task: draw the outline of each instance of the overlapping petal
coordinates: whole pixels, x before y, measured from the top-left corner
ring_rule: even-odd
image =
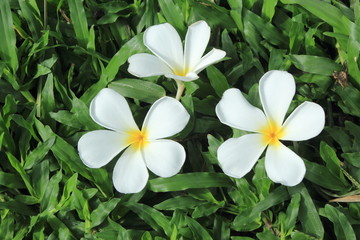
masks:
[[[161,24],[149,27],[144,34],[144,42],[145,46],[153,52],[157,56],[165,62],[175,72],[178,70],[183,69],[183,64],[184,60],[183,53],[183,48],[181,40],[179,35],[172,25],[167,23],[163,23],[165,24]]]
[[[117,162],[114,169],[113,176],[113,182],[117,191],[124,193],[135,193],[141,191],[146,185],[149,175],[146,164],[156,174],[162,177],[167,177],[172,176],[179,172],[185,160],[186,155],[183,147],[179,143],[169,140],[157,140],[160,138],[171,136],[181,131],[186,125],[190,117],[186,110],[181,103],[173,98],[168,97],[164,97],[156,101],[151,107],[144,121],[143,127],[140,131],[135,122],[128,104],[122,96],[113,90],[109,89],[103,89],[96,96],[90,104],[90,114],[94,121],[101,125],[112,130],[98,130],[87,133],[81,137],[78,143],[78,149],[80,157],[87,167],[97,168],[102,167],[127,147]]]
[[[205,50],[210,38],[210,28],[206,22],[204,21],[199,21],[189,26],[186,36],[185,41],[185,49],[184,54],[185,66],[184,66],[186,70],[191,71],[197,66]]]
[[[136,193],[141,191],[145,187],[148,180],[149,175],[142,155],[140,151],[130,146],[130,147],[126,149],[117,162],[114,169],[113,174],[113,182],[115,187],[117,191],[124,193]]]
[[[161,177],[169,177],[174,175],[178,173],[184,163],[186,156],[185,150],[182,145],[174,141],[170,140],[164,140],[154,140],[149,142],[147,146],[143,149],[143,153],[145,160],[147,166],[152,172]]]
[[[170,78],[178,80],[187,82],[195,80],[199,78],[199,76],[195,73],[191,72],[189,73],[185,76],[180,76],[172,73],[166,74],[164,75],[168,78]]]
[[[294,110],[285,122],[283,126],[284,130],[284,136],[280,139],[284,140],[299,141],[307,140],[316,136],[323,130],[325,122],[325,114],[323,108],[319,105],[315,103],[309,102],[304,102]]]
[[[273,182],[280,183],[286,186],[294,186],[300,183],[304,177],[306,170],[305,165],[303,161],[300,157],[287,147],[280,143],[277,146],[269,145],[267,149],[265,159],[265,168],[268,176]]]
[[[213,48],[213,49],[200,59],[200,61],[197,65],[193,70],[193,72],[198,73],[210,65],[211,65],[219,61],[225,57],[226,53],[225,51]]]
[[[138,129],[138,128],[134,120],[129,106],[124,97],[119,94],[115,91],[109,88],[105,88],[100,91],[92,101],[90,105],[90,115],[95,122],[100,125],[106,128],[120,132],[126,132],[130,129]]]
[[[180,102],[173,98],[169,97],[162,97],[153,104],[149,110],[145,118],[142,129],[146,130],[148,138],[150,140],[169,137],[180,132],[185,127],[189,120],[190,116],[186,110]]]
[[[264,74],[260,80],[259,87],[260,98],[266,115],[270,120],[275,121],[278,125],[282,125],[283,121],[293,97],[295,93],[295,83],[294,79],[292,75],[285,71],[272,70]]]
[[[109,162],[126,147],[127,147],[126,140],[127,135],[107,130],[98,130],[84,134],[79,140],[78,145],[78,149],[81,160],[83,161],[85,165],[91,168],[97,168],[101,167],[105,165]]]
[[[179,35],[174,28],[174,27],[167,23],[156,25],[148,28],[144,34],[144,43],[147,48],[156,55],[159,59],[151,58],[147,56],[144,58],[139,56],[138,54],[133,57],[129,58],[129,66],[128,71],[132,74],[138,77],[145,77],[159,75],[165,75],[166,77],[181,81],[192,81],[198,79],[198,73],[208,66],[221,60],[227,54],[223,51],[218,49],[214,49],[204,56],[203,55],[210,38],[210,28],[205,21],[198,21],[189,26],[186,36],[184,49]]]
[[[238,89],[233,88],[225,91],[221,100],[217,105],[215,110],[217,115],[221,122],[229,126],[243,130],[257,132],[263,127],[267,124],[267,119],[263,112],[259,109],[253,106],[246,100],[242,94]]]
[[[224,173],[232,177],[238,178],[242,177],[250,171],[263,152],[266,146],[261,143],[262,139],[262,134],[249,134],[241,136],[240,138],[231,138],[227,140],[218,148],[217,152],[217,156],[222,169]]]
[[[169,68],[167,64],[157,57],[153,55],[145,53],[139,53],[141,54],[136,54],[132,56],[128,59],[129,65],[128,72],[132,74],[137,77],[147,77],[160,75],[164,75],[172,72],[173,71]]]

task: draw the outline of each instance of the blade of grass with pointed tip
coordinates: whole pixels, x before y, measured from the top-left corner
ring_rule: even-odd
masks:
[[[320,214],[323,216],[328,218],[334,225],[334,230],[335,234],[337,237],[337,239],[351,240],[355,240],[357,239],[353,228],[349,220],[346,216],[346,215],[336,208],[328,204],[322,209],[320,209]]]
[[[42,24],[38,10],[39,10],[35,1],[32,1],[32,3],[29,2],[24,0],[19,0],[19,5],[22,12],[23,16],[26,20],[28,24],[31,34],[35,41],[39,38],[41,34],[40,32],[43,28]]]
[[[185,32],[184,19],[182,15],[181,9],[179,9],[179,4],[174,4],[173,0],[159,0],[158,2],[163,14],[169,23],[171,24],[177,29],[181,32]]]
[[[251,11],[245,9],[244,14],[244,20],[246,20],[252,23],[252,24],[256,29],[259,34],[270,43],[280,47],[284,47],[288,45],[288,40],[286,36],[277,28],[272,24],[266,21]]]
[[[88,104],[102,88],[106,87],[107,84],[113,80],[118,72],[120,67],[124,64],[131,55],[142,52],[144,52],[147,50],[143,44],[143,40],[142,38],[143,34],[138,34],[122,46],[118,52],[113,56],[108,64],[104,70],[103,68],[99,81],[88,89],[81,98],[82,101]]]
[[[14,73],[18,68],[18,61],[16,43],[16,39],[15,32],[13,28],[13,22],[12,15],[10,7],[10,2],[6,0],[0,2],[0,34],[1,38],[0,51],[0,56],[4,61],[8,63]]]
[[[297,4],[303,7],[310,12],[319,18],[323,20],[335,28],[337,32],[349,35],[351,23],[351,21],[345,17],[341,10],[330,4],[324,1],[316,0],[280,0],[284,4]]]
[[[70,11],[70,15],[71,21],[73,25],[76,37],[78,42],[81,47],[86,48],[88,44],[88,40],[89,34],[87,18],[86,17],[84,8],[82,2],[84,1],[80,0],[69,0],[68,2]]]
[[[299,219],[303,228],[304,232],[318,237],[323,240],[324,234],[324,228],[321,221],[319,214],[309,193],[303,183],[301,183],[297,185],[298,186],[288,188],[290,194],[293,195],[297,193],[300,193],[301,197],[300,206],[298,215],[298,219]]]
[[[206,72],[210,81],[211,86],[213,87],[216,93],[221,98],[225,90],[229,89],[229,85],[226,78],[217,68],[213,66],[209,66],[208,68],[207,66]]]
[[[275,7],[277,4],[278,0],[264,0],[263,2],[262,11],[262,15],[267,21],[271,22],[272,19],[275,13]]]
[[[30,176],[26,173],[24,169],[21,165],[19,161],[10,153],[7,153],[7,157],[8,157],[10,163],[14,169],[18,172],[26,186],[28,190],[32,196],[37,197],[37,195],[32,185],[30,180]]]
[[[155,210],[155,209],[144,204],[127,202],[122,204],[134,212],[155,230],[159,232],[163,231],[168,237],[170,237],[172,232],[171,226],[169,220],[159,211]]]

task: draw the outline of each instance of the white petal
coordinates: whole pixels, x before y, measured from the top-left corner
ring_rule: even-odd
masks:
[[[251,105],[243,96],[241,92],[238,89],[232,88],[225,91],[221,100],[217,105],[215,110],[217,115],[221,122],[229,126],[243,130],[257,132],[261,129],[267,124],[267,120],[263,112],[259,109]]]
[[[231,138],[227,140],[218,148],[217,153],[218,160],[224,173],[232,177],[241,178],[251,170],[256,162],[259,158],[264,150],[266,146],[261,142],[262,137],[261,134],[249,134],[241,136],[240,138]]]
[[[223,58],[225,57],[226,53],[225,51],[217,49],[213,48],[215,49],[213,49],[203,57],[200,60],[200,61],[193,71],[197,73],[201,72],[204,69],[210,65],[215,63],[219,61]]]
[[[192,72],[189,72],[186,76],[182,76],[176,75],[172,73],[166,74],[164,75],[168,78],[170,78],[178,80],[187,82],[195,80],[199,78],[199,77],[196,73]]]
[[[259,87],[260,96],[261,100],[266,116],[271,120],[276,122],[280,126],[282,125],[285,115],[288,109],[292,99],[295,93],[295,81],[292,75],[285,71],[272,70],[264,74],[260,80]]]
[[[125,140],[127,136],[116,132],[105,130],[99,130],[85,133],[79,140],[78,145],[78,149],[81,160],[83,161],[85,165],[91,168],[99,168],[105,165],[109,162],[127,146]]]
[[[309,102],[304,102],[294,110],[290,116],[288,117],[283,126],[284,130],[284,136],[280,139],[284,140],[299,141],[306,140],[312,138],[316,136],[323,130],[325,123],[325,114],[323,108],[319,105],[315,103]]]
[[[298,155],[282,144],[274,146],[270,144],[266,152],[265,161],[265,168],[268,176],[273,182],[280,183],[286,186],[294,186],[300,183],[304,177],[306,170],[305,165],[302,159]]]
[[[115,91],[108,88],[104,88],[98,93],[92,101],[90,105],[90,115],[95,122],[100,125],[106,128],[121,132],[126,132],[130,130],[138,129],[138,128],[134,120],[129,106],[124,97],[119,94]]]
[[[168,73],[172,73],[172,71],[162,60],[155,56],[150,54],[144,53],[139,53],[141,54],[136,54],[131,56],[128,60],[129,63],[128,72],[135,76],[140,78],[153,76],[164,75]]]
[[[185,51],[184,53],[185,67],[188,71],[192,71],[199,63],[202,56],[205,50],[210,38],[210,28],[206,22],[204,21],[199,21],[189,26],[186,36],[185,41]]]
[[[162,138],[173,136],[173,135],[178,133],[185,128],[189,120],[190,116],[186,110],[180,102],[173,98],[169,97],[162,97],[153,104],[149,110],[145,118],[143,125],[142,130],[146,130],[148,139],[152,140]]]
[[[122,155],[119,159],[115,166],[113,173],[113,182],[115,187],[118,192],[125,193],[135,193],[139,192],[146,186],[149,175],[142,155],[141,151],[134,148],[130,146]]]
[[[165,24],[161,24],[149,27],[144,34],[144,43],[152,52],[166,63],[168,64],[171,69],[175,72],[183,69],[183,51],[182,42],[179,35],[172,25],[167,23],[163,23]]]
[[[186,157],[185,151],[182,145],[174,141],[170,140],[155,140],[149,142],[143,149],[143,155],[147,166],[152,172],[161,177],[169,177],[174,175],[178,173],[183,165]]]

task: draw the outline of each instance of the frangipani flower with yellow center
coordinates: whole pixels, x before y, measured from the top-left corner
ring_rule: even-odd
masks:
[[[179,85],[180,81],[192,81],[199,78],[198,73],[208,66],[217,62],[224,58],[226,54],[224,51],[214,48],[204,56],[203,55],[210,38],[210,28],[205,21],[198,21],[189,26],[185,40],[184,50],[181,38],[173,26],[167,23],[152,26],[147,29],[144,34],[144,44],[154,55],[146,53],[135,54],[128,59],[129,64],[128,71],[132,74],[140,78],[153,76],[164,75],[169,78],[175,79]]]
[[[268,177],[273,181],[288,186],[294,186],[301,182],[304,177],[306,170],[303,160],[295,153],[280,142],[280,140],[299,141],[307,140],[316,136],[323,130],[325,122],[325,113],[321,106],[315,103],[309,102],[304,102],[291,113],[284,123],[284,119],[295,92],[295,82],[292,75],[284,71],[269,71],[260,79],[259,88],[260,97],[264,111],[249,104],[238,89],[228,89],[216,107],[216,113],[221,122],[229,126],[254,133],[244,135],[238,138],[232,138],[225,141],[218,149],[217,154],[219,162],[225,174],[237,178],[241,178],[251,170],[261,155],[263,151],[267,148],[265,156],[265,167]]]
[[[113,173],[113,182],[117,191],[124,193],[135,193],[141,191],[146,185],[149,176],[147,168],[157,175],[163,177],[169,177],[174,175],[179,172],[186,158],[186,154],[182,145],[172,140],[164,139],[180,132],[187,124],[190,116],[181,103],[173,98],[167,97],[163,97],[156,101],[150,108],[144,120],[141,130],[139,129],[134,120],[130,109],[124,97],[113,90],[106,88],[99,92],[90,105],[90,115],[95,122],[110,130],[98,130],[87,133],[82,136],[78,143],[78,149],[80,157],[85,165],[91,168],[98,168],[104,166],[125,149],[116,164]]]

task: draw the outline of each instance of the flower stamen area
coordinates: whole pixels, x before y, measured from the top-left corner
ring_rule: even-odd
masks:
[[[284,128],[283,128],[273,121],[269,121],[268,125],[261,129],[260,132],[261,133],[263,134],[263,143],[266,145],[270,144],[268,145],[279,146],[280,144],[279,138],[280,139],[283,135],[284,137]]]
[[[132,146],[137,149],[140,148],[144,148],[148,143],[147,137],[147,133],[146,130],[132,130],[128,132],[129,138],[128,136],[127,143]]]
[[[174,74],[178,76],[182,76],[185,77],[188,73],[188,69],[186,68],[182,69],[175,69],[173,70]]]

